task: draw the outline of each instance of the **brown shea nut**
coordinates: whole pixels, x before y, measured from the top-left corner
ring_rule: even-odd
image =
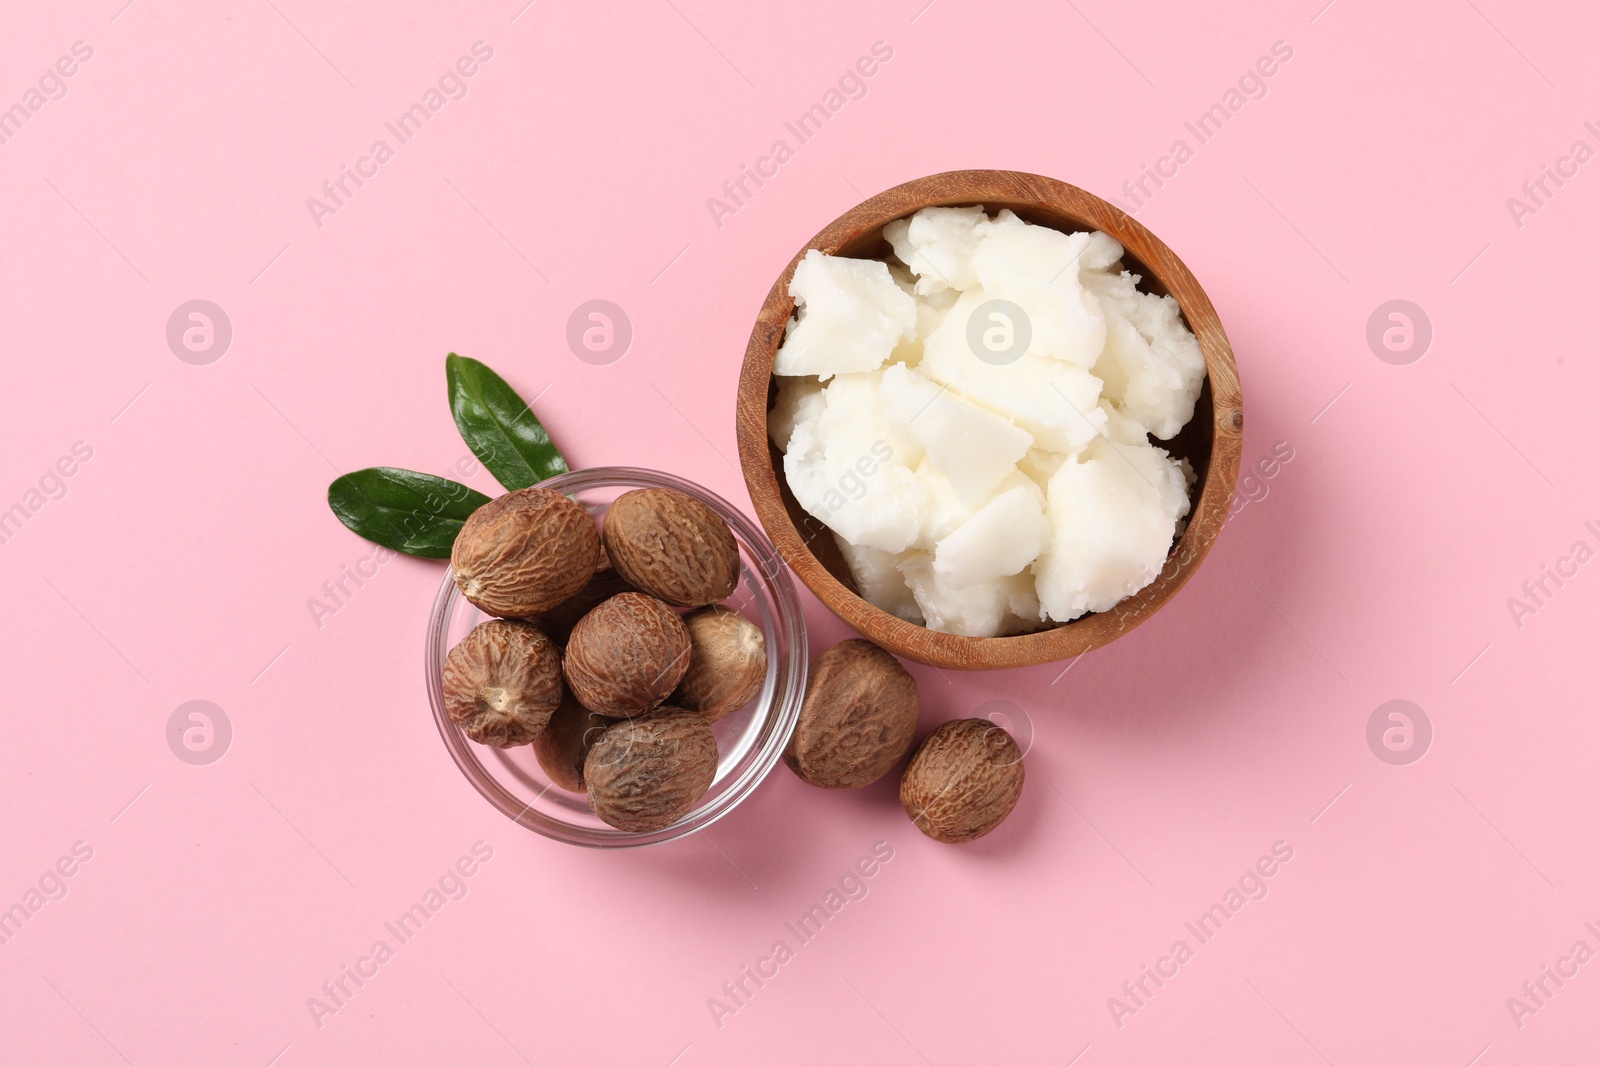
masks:
[[[663,702],[677,686],[689,665],[690,637],[683,620],[663,602],[641,593],[623,593],[606,600],[581,618],[571,632],[562,661],[567,683],[581,703],[590,710],[613,718],[639,714]]]
[[[530,743],[543,731],[563,696],[559,655],[553,643],[539,629],[522,622],[494,618],[478,625],[448,652],[442,673],[442,687],[446,712],[474,742],[505,748]]]
[[[812,661],[797,725],[784,754],[785,763],[805,782],[819,787],[840,789],[862,787],[882,777],[907,753],[913,741],[918,713],[916,681],[892,655],[870,642],[860,638],[843,641],[820,654]]]
[[[455,583],[468,601],[491,615],[525,618],[552,609],[579,592],[592,577],[601,546],[594,520],[580,504],[553,490],[535,487],[509,492],[479,507],[468,517],[453,544],[451,563]]]
[[[615,569],[634,587],[674,606],[692,608],[720,602],[732,594],[739,577],[739,550],[727,523],[706,505],[684,493],[668,489],[648,488],[632,490],[619,496],[607,510],[603,523],[605,546]]]
[[[902,776],[899,801],[918,828],[931,839],[946,843],[965,843],[989,833],[1010,814],[1020,795],[1025,777],[1020,748],[1008,732],[989,720],[973,718],[947,722],[936,729],[921,742]]]
[[[540,766],[557,786],[573,792],[585,792],[584,766],[587,755],[592,746],[614,721],[585,709],[569,691],[542,732],[533,740],[533,750]]]
[[[695,610],[682,618],[689,632],[691,647],[688,668],[672,697],[676,705],[701,714],[711,723],[745,706],[760,693],[766,676],[767,662],[764,636],[760,628],[740,614],[718,604]]]
[[[583,767],[591,809],[607,824],[623,831],[646,832],[665,828],[686,815],[711,786],[717,766],[717,748],[709,722],[699,714],[665,705],[651,714],[614,723],[590,749]]]
[[[530,617],[528,621],[533,622],[559,645],[565,645],[574,626],[581,617],[605,600],[619,593],[633,591],[633,587],[617,573],[602,549],[592,576],[587,584],[574,595],[552,609]]]

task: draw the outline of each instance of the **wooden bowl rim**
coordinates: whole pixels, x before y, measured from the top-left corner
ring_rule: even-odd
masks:
[[[1243,412],[1236,363],[1215,308],[1192,273],[1164,242],[1122,209],[1076,186],[1040,175],[1004,170],[965,170],[929,175],[891,188],[865,200],[827,225],[797,251],[769,290],[747,344],[738,390],[736,428],[742,471],[756,514],[779,556],[826,607],[863,636],[897,654],[925,664],[954,669],[994,669],[1030,666],[1067,659],[1104,645],[1146,621],[1172,598],[1203,562],[1224,523],[1236,485],[1242,448]],[[870,604],[838,579],[811,552],[784,505],[768,445],[767,406],[774,359],[794,304],[787,292],[796,264],[813,247],[830,255],[863,234],[927,206],[956,206],[982,203],[990,211],[1014,205],[1064,215],[1082,229],[1098,229],[1117,239],[1145,271],[1146,286],[1152,278],[1176,299],[1205,356],[1213,408],[1213,435],[1200,498],[1193,501],[1187,524],[1156,581],[1112,609],[1030,634],[1004,637],[969,637],[940,633],[900,619]]]

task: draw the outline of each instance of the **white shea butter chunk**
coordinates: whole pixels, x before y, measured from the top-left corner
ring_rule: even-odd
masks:
[[[924,625],[935,631],[973,637],[999,636],[1037,628],[1040,616],[1031,578],[1023,574],[959,590],[951,588],[938,577],[932,556],[922,552],[911,552],[902,557],[900,566],[924,619]]]
[[[1079,460],[1064,463],[1049,481],[1047,514],[1052,530],[1051,540],[1034,569],[1041,606],[1047,616],[1061,623],[1093,611],[1105,611],[1156,578],[1171,548],[1179,520],[1190,510],[1182,468],[1163,450],[1147,443],[1121,444],[1102,439]]]
[[[1102,398],[1099,407],[1105,418],[1104,436],[1111,441],[1125,445],[1149,444],[1147,430],[1143,424],[1121,411],[1108,399]]]
[[[893,429],[916,440],[964,503],[976,507],[987,501],[1001,481],[1012,472],[1031,446],[1033,437],[1006,418],[974,404],[906,366],[895,365],[884,369],[879,393],[885,418]]]
[[[975,508],[964,503],[944,474],[926,459],[915,470],[915,477],[923,492],[919,531],[913,547],[931,553],[940,541],[974,513]]]
[[[1106,318],[1106,343],[1093,371],[1104,381],[1104,394],[1124,413],[1144,425],[1157,439],[1170,440],[1191,418],[1205,378],[1205,361],[1197,340],[1184,323],[1175,299],[1137,291],[1138,276],[1127,273],[1086,277],[1085,284],[1098,295]]]
[[[920,446],[896,433],[885,423],[879,403],[879,374],[865,373],[838,376],[822,391],[822,409],[793,425],[784,460],[785,477],[796,499],[806,511],[851,543],[896,554],[910,547],[920,534],[926,491],[913,472],[922,458]]]
[[[1034,482],[1041,491],[1047,489],[1049,479],[1069,457],[1062,454],[1035,448],[1030,450],[1018,464],[1018,470]]]
[[[1115,239],[1100,231],[1088,232],[1088,243],[1080,259],[1080,267],[1083,274],[1090,272],[1105,272],[1118,264],[1125,250]]]
[[[978,282],[972,260],[985,231],[991,224],[981,206],[965,207],[926,207],[907,219],[897,220],[886,225],[883,232],[898,258],[917,276],[915,291],[918,295],[929,296],[948,290],[965,290]]]
[[[922,626],[924,621],[914,596],[898,566],[903,557],[867,547],[853,545],[835,533],[834,538],[855,582],[858,593],[871,604],[906,621]]]
[[[773,443],[782,451],[787,451],[794,427],[798,422],[815,420],[821,414],[826,402],[823,396],[824,385],[814,377],[779,378],[774,406],[768,413],[768,434]]]
[[[796,300],[796,317],[789,321],[785,339],[775,358],[774,373],[781,376],[813,375],[824,380],[840,374],[872,371],[884,365],[900,341],[910,339],[917,324],[917,301],[897,285],[883,262],[827,256],[812,248],[797,266],[788,292]]]
[[[916,303],[916,322],[911,334],[899,342],[890,354],[888,365],[918,366],[922,356],[924,339],[936,329],[959,295],[955,290],[946,290],[930,298],[914,296]],[[888,268],[896,284],[907,294],[914,294],[915,277],[903,265],[891,263]]]
[[[1044,494],[1031,485],[1016,487],[1000,493],[939,542],[934,554],[934,572],[944,585],[954,590],[963,590],[1018,574],[1034,562],[1050,538],[1051,528],[1046,518]]]
[[[958,527],[972,517],[985,501],[975,506],[967,504],[956,492],[948,479],[926,456],[914,474],[926,494],[922,501],[924,509],[918,538],[914,544],[916,549],[931,552]],[[1012,470],[998,485],[996,494],[1019,486],[1028,487],[1030,492],[1038,491],[1042,502],[1044,492],[1019,470]]]
[[[972,260],[979,284],[989,298],[1010,301],[1026,313],[1031,334],[1027,354],[1048,356],[1090,369],[1100,355],[1106,339],[1106,324],[1098,298],[1084,288],[1081,278],[1084,257],[1094,251],[1100,259],[1108,252],[1086,232],[1068,234],[1047,227],[1030,225],[1008,211],[1003,211],[986,230]]]
[[[968,342],[968,323],[974,311],[989,298],[981,288],[964,292],[936,330],[926,339],[918,371],[969,400],[1010,419],[1029,434],[1038,448],[1070,455],[1078,454],[1104,429],[1105,415],[1098,407],[1102,382],[1082,366],[1045,356],[1026,354],[1012,362],[998,365],[979,358]]]
[[[964,590],[952,590],[937,578],[931,554],[917,552],[906,555],[901,567],[928,628],[936,631],[974,637],[992,636],[998,632],[1010,605],[1004,593],[997,585],[980,586]]]
[[[1007,597],[1007,607],[995,636],[1002,636],[1039,630],[1044,619],[1037,594],[1035,581],[1031,573],[1023,572],[1014,576],[1000,579],[997,584]]]

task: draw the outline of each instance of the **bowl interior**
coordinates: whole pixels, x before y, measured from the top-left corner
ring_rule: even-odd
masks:
[[[667,829],[645,833],[619,831],[604,824],[589,808],[585,794],[570,792],[553,783],[537,762],[532,745],[501,749],[472,742],[445,714],[442,696],[442,671],[445,655],[475,626],[489,618],[461,595],[447,570],[430,619],[425,654],[428,687],[436,724],[458,767],[480,793],[512,820],[553,839],[595,847],[635,846],[670,840],[706,827],[742,800],[774,766],[797,720],[807,664],[806,637],[796,591],[764,535],[726,501],[693,484],[659,472],[626,468],[593,468],[549,480],[542,485],[572,496],[599,519],[614,498],[634,487],[676,488],[702,500],[728,522],[740,550],[740,583],[725,604],[755,623],[763,632],[769,661],[761,693],[748,705],[712,724],[718,747],[718,766],[712,786],[687,816]]]
[[[1149,617],[1177,591],[1204,557],[1225,519],[1237,475],[1243,422],[1236,367],[1215,310],[1191,273],[1161,241],[1118,208],[1082,190],[1048,178],[1006,171],[966,171],[930,176],[878,194],[833,222],[799,251],[771,290],[747,347],[739,408],[741,461],[756,510],[778,550],[818,598],[859,632],[894,652],[936,666],[970,670],[1025,666],[1068,658],[1109,642]],[[766,415],[777,397],[771,367],[794,303],[786,291],[796,262],[809,249],[855,258],[889,259],[892,250],[882,235],[882,225],[928,206],[957,206],[980,204],[991,214],[1007,207],[1028,222],[1068,232],[1101,230],[1121,242],[1124,268],[1139,274],[1141,290],[1175,298],[1207,361],[1207,375],[1192,418],[1174,439],[1154,443],[1189,463],[1197,478],[1190,492],[1191,512],[1162,572],[1150,585],[1112,609],[1022,636],[976,638],[938,633],[894,617],[862,600],[829,528],[800,507],[782,474],[783,455],[766,437]]]

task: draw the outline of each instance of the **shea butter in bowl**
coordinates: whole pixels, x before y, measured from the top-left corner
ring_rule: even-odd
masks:
[[[741,463],[754,508],[777,553],[824,604],[865,637],[906,658],[954,670],[1021,667],[1065,659],[1106,644],[1157,612],[1194,573],[1221,529],[1237,478],[1244,421],[1236,365],[1216,312],[1195,278],[1165,244],[1111,203],[1054,179],[1010,171],[960,171],[920,178],[872,197],[830,224],[800,250],[773,284],[750,336],[740,381],[736,422]]]

